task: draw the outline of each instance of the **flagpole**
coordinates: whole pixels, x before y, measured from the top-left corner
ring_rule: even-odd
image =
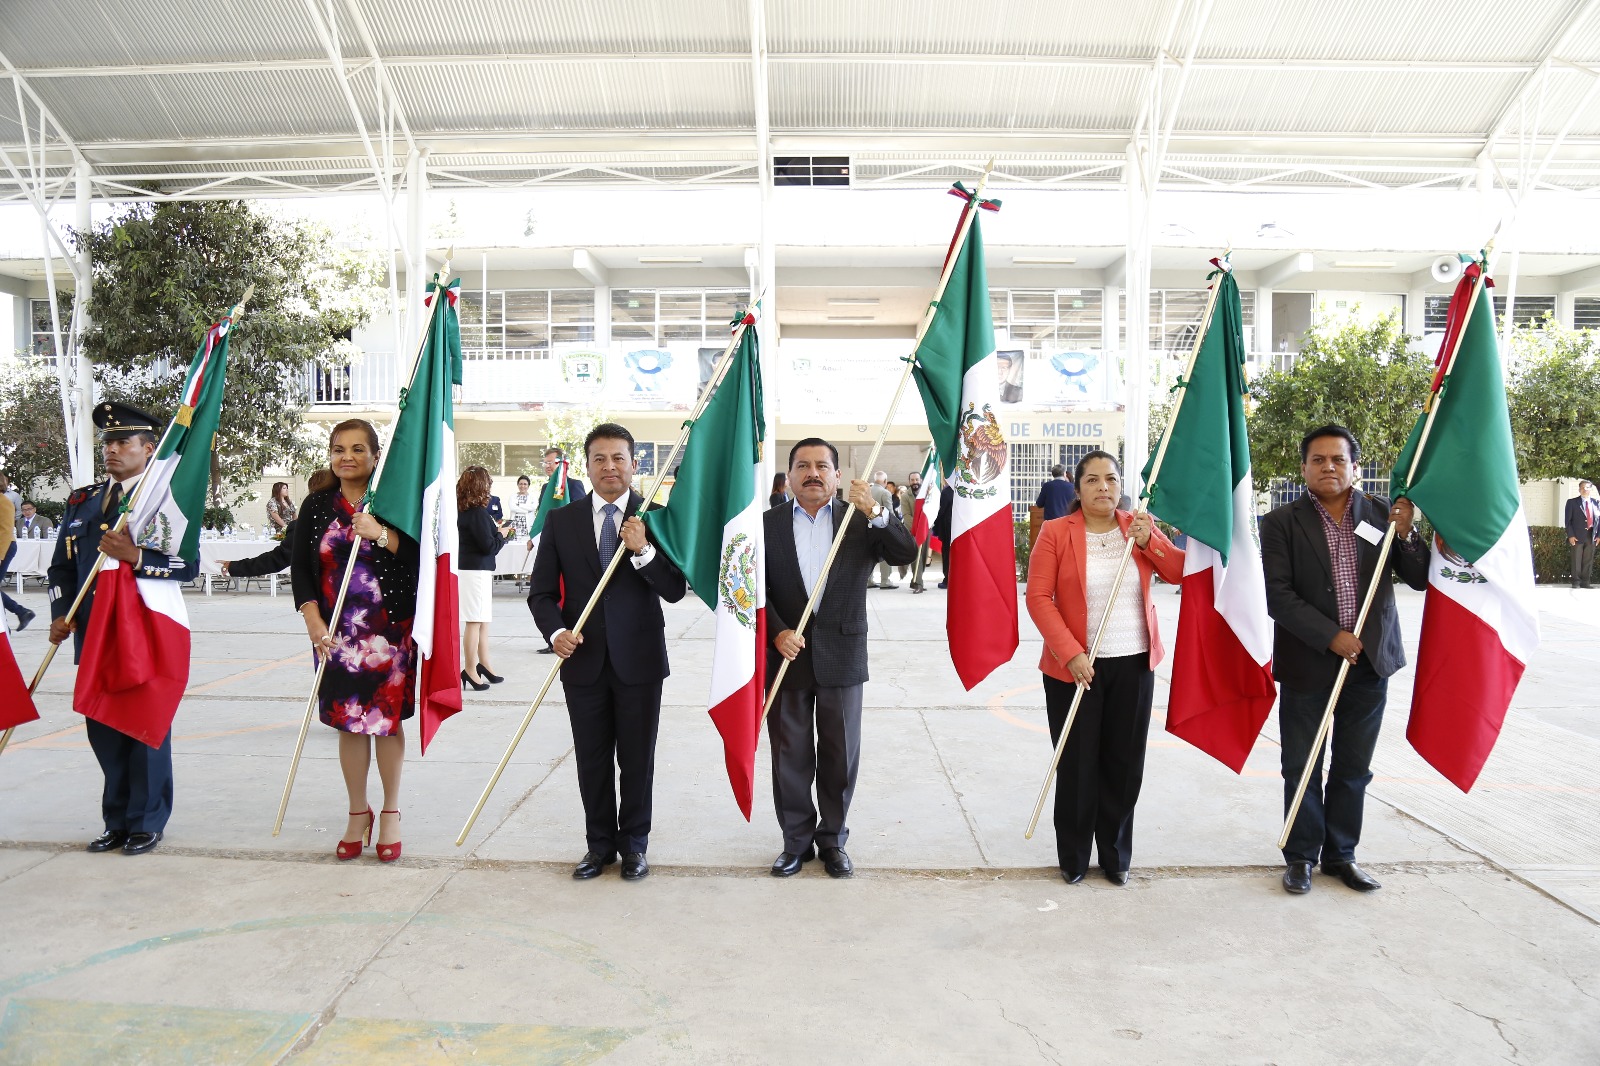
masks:
[[[80,588],[63,620],[71,623],[101,572],[108,556],[101,550],[92,569]],[[28,688],[29,697],[34,696],[60,645],[51,643]],[[119,514],[112,532],[125,530],[128,516],[142,489],[143,473],[128,497],[125,507],[119,507]],[[225,317],[223,321],[236,321],[254,292],[253,282],[247,288],[240,300]],[[159,454],[172,430],[175,420],[169,420],[153,454]],[[12,726],[0,734],[0,755],[4,752],[16,727]]]
[[[273,837],[279,836],[290,797],[328,660],[332,653],[331,647],[325,654],[320,647],[316,652],[318,662],[272,832]],[[447,252],[440,271],[435,274],[436,290],[423,323],[403,389],[409,389],[413,382],[420,359],[429,337],[434,316],[445,299],[453,253],[453,245]],[[359,535],[353,535],[350,551],[333,608],[328,628],[330,633],[338,626],[362,540]],[[378,484],[392,449],[384,448],[380,454],[358,511],[364,512]],[[401,413],[397,410],[395,420],[396,425]]]
[[[691,415],[682,425],[680,433],[664,463],[659,464],[639,509],[640,515],[650,507],[698,419],[725,377],[747,328],[754,324],[754,314],[747,314],[738,324],[727,347],[715,367],[712,377],[700,396]],[[455,842],[456,847],[462,846],[548,693],[565,661],[558,656],[501,758]],[[601,598],[608,584],[626,553],[624,546],[620,542],[578,619],[570,628],[572,635],[578,636]]]
[[[1167,452],[1172,430],[1182,406],[1187,388],[1211,322],[1222,282],[1220,276],[1211,287],[1198,332],[1185,368],[1183,379],[1184,385],[1178,392],[1163,433],[1145,487],[1135,508],[1135,514],[1146,513],[1150,495],[1157,482]],[[1076,684],[1075,692],[1054,751],[1050,767],[1044,779],[1025,833],[1025,839],[1031,840],[1035,831],[1084,695],[1089,687],[1081,681]],[[1109,599],[1102,612],[1088,656],[1091,667],[1095,661],[1112,611],[1121,588],[1135,541],[1127,536]]]
[[[1347,659],[1341,661],[1338,673],[1298,782],[1278,843],[1279,850],[1285,848],[1308,787],[1313,770],[1319,767],[1321,753],[1331,728],[1334,712],[1352,663]],[[1396,536],[1396,525],[1391,515],[1381,544],[1376,566],[1355,624],[1357,638],[1363,630]],[[1485,292],[1488,250],[1494,244],[1492,239],[1486,247],[1472,297],[1439,378],[1441,387],[1451,372],[1473,313]],[[1408,487],[1414,477],[1436,417],[1443,391],[1437,391],[1430,395],[1426,418],[1406,476]]]
[[[906,360],[906,365],[873,447],[862,470],[869,471],[875,466],[916,366],[916,353],[933,321],[982,200],[982,196],[994,164],[992,157],[985,166],[968,207],[964,211],[933,296],[918,327],[911,357]],[[815,606],[857,508],[852,504],[839,524],[827,555],[800,617],[793,627],[793,632],[801,636],[814,611]],[[791,661],[784,658],[768,690],[762,713],[762,725],[769,714]]]

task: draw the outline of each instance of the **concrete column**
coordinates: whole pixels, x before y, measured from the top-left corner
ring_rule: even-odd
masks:
[[[1274,289],[1267,287],[1257,287],[1256,292],[1256,309],[1255,320],[1250,348],[1250,357],[1258,370],[1275,365],[1276,340],[1273,313]]]
[[[1102,329],[1101,346],[1104,351],[1117,351],[1120,346],[1120,327],[1121,319],[1120,312],[1123,292],[1121,288],[1107,285],[1103,290],[1102,307]]]
[[[1426,298],[1427,294],[1425,290],[1416,289],[1407,292],[1403,326],[1406,333],[1411,336],[1419,338],[1423,336],[1425,331],[1425,318]]]
[[[1559,292],[1556,296],[1556,319],[1560,325],[1568,329],[1575,329],[1575,299],[1578,294],[1573,292]]]
[[[611,287],[607,285],[595,285],[594,290],[594,344],[598,347],[608,347],[611,342]]]

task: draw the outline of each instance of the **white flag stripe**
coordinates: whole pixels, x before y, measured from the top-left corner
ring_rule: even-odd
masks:
[[[975,491],[984,493],[979,499],[961,495],[962,484],[954,472],[959,466],[960,456],[940,458],[952,471],[952,486],[958,490],[954,495],[950,523],[952,541],[1000,511],[1011,509],[1011,474],[1008,454],[996,477],[977,486]],[[992,348],[987,355],[964,372],[962,384],[961,411],[964,417],[970,404],[975,415],[981,418],[988,412],[996,412],[1000,409],[998,364]],[[1008,453],[1003,440],[999,442],[1000,453]],[[964,429],[960,436],[964,439],[968,432]]]
[[[715,627],[709,706],[715,707],[750,683],[755,671],[756,651],[752,629],[741,622],[719,597],[714,617]],[[762,507],[753,497],[748,506],[724,526],[721,542],[725,551],[736,535],[744,534],[754,547],[755,587],[755,610],[765,606],[765,587]],[[751,484],[760,484],[760,468],[758,464],[753,471]]]
[[[1230,564],[1223,566],[1221,553],[1190,535],[1185,551],[1185,577],[1211,569],[1216,611],[1226,620],[1244,648],[1256,662],[1263,665],[1270,661],[1273,642],[1273,625],[1267,611],[1263,567],[1255,531],[1254,498],[1249,471],[1233,489]]]
[[[451,573],[459,573],[457,510],[455,493],[457,459],[453,430],[447,423],[438,427],[442,437],[441,463],[435,479],[424,491],[419,555],[421,560],[416,607],[412,632],[413,639],[421,655],[431,659],[434,645],[434,607],[437,596],[436,559],[442,555],[449,555]]]
[[[1430,583],[1433,589],[1457,602],[1479,618],[1498,635],[1504,649],[1524,665],[1529,661],[1540,641],[1540,629],[1536,607],[1531,598],[1535,583],[1526,515],[1520,505],[1497,542],[1475,566],[1451,560],[1434,548],[1430,562]],[[1469,581],[1443,574],[1446,569],[1453,575],[1467,574]]]

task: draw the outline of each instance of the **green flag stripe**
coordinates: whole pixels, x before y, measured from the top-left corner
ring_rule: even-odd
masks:
[[[961,456],[959,443],[962,385],[965,371],[994,352],[994,335],[983,255],[983,246],[977,210],[973,210],[969,232],[953,266],[939,305],[916,353],[915,377],[937,455],[949,457]]]
[[[1475,302],[1452,365],[1434,401],[1438,409],[1414,477],[1406,482],[1428,414],[1420,416],[1393,469],[1391,485],[1395,495],[1411,498],[1454,552],[1475,564],[1500,540],[1521,502],[1503,375],[1488,293],[1473,282]]]

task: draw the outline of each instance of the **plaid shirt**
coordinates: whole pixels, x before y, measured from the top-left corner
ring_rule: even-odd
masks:
[[[1354,633],[1360,604],[1359,581],[1359,552],[1355,526],[1353,502],[1355,498],[1353,493],[1341,519],[1337,524],[1327,510],[1314,495],[1311,499],[1321,520],[1331,558],[1338,611],[1338,622],[1342,630]]]

